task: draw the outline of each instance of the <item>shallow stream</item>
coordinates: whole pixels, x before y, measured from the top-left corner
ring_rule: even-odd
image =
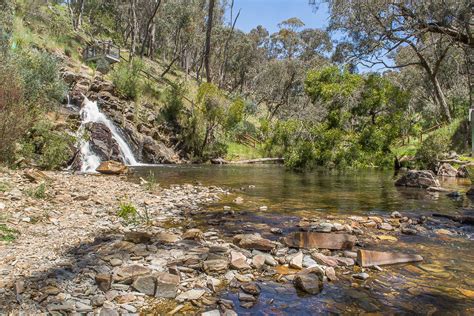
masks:
[[[313,218],[343,217],[353,215],[375,215],[388,216],[393,210],[410,217],[430,216],[434,213],[458,214],[472,211],[474,204],[463,194],[456,198],[450,198],[444,193],[429,193],[421,189],[394,187],[394,172],[372,170],[339,172],[322,170],[305,174],[289,172],[276,165],[256,166],[200,166],[134,167],[136,177],[153,177],[163,186],[188,183],[221,186],[229,189],[233,192],[216,204],[206,206],[206,212],[196,217],[201,226],[211,226],[229,236],[241,232],[258,232],[268,238],[275,239],[279,237],[270,233],[270,228],[281,228],[284,234],[298,229],[296,225],[302,217]],[[319,295],[312,296],[298,293],[290,283],[262,280],[259,284],[262,290],[258,303],[250,309],[240,307],[235,293],[231,291],[224,293],[223,297],[234,301],[238,314],[266,315],[283,314],[305,315],[324,314],[363,314],[367,313],[441,315],[474,315],[474,228],[455,224],[446,220],[436,220],[433,225],[453,231],[454,235],[441,235],[434,232],[421,236],[398,235],[396,241],[385,240],[366,245],[366,249],[417,252],[426,259],[421,263],[384,266],[382,271],[369,270],[370,278],[363,282],[354,282],[350,274],[341,276],[339,281],[327,284]],[[463,193],[470,187],[469,179],[441,179],[442,186]],[[224,206],[230,206],[235,213],[227,216],[223,211]],[[243,203],[233,203],[237,197],[242,197]],[[261,211],[260,206],[267,206],[267,210]]]

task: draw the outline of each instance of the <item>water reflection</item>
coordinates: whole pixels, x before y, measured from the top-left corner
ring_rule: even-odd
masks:
[[[204,185],[216,185],[232,189],[234,194],[223,199],[219,204],[208,207],[209,212],[195,218],[203,224],[221,228],[225,235],[230,236],[236,233],[258,231],[270,238],[278,238],[268,232],[271,227],[281,228],[284,234],[297,229],[296,225],[302,216],[315,217],[378,214],[386,215],[394,210],[414,216],[429,215],[435,212],[451,214],[472,210],[472,201],[461,194],[459,198],[450,198],[444,193],[429,193],[425,190],[413,188],[398,188],[393,185],[394,177],[392,172],[371,170],[342,172],[321,170],[304,174],[288,172],[277,166],[174,166],[170,167],[137,167],[135,177],[147,177],[150,171],[162,186],[198,182]],[[359,314],[368,313],[389,314],[474,315],[474,242],[468,237],[474,235],[472,226],[458,226],[460,234],[456,236],[438,236],[433,233],[422,236],[399,235],[396,242],[382,241],[366,245],[367,249],[417,252],[425,258],[423,263],[384,267],[383,271],[370,271],[371,278],[363,282],[354,282],[350,275],[344,276],[336,283],[329,283],[318,296],[310,296],[298,293],[290,283],[278,283],[271,279],[259,281],[262,291],[257,304],[249,310],[240,307],[237,296],[232,290],[223,296],[234,301],[239,315],[266,315],[285,314],[304,315],[327,314]],[[441,180],[443,187],[464,192],[468,189],[469,180],[447,178]],[[238,212],[224,217],[220,215],[224,205],[230,205]],[[231,203],[236,196],[241,196],[245,202],[240,205]],[[268,211],[259,212],[260,205],[268,205]]]

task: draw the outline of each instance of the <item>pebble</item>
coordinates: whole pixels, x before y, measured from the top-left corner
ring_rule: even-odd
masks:
[[[364,272],[360,273],[354,274],[351,276],[356,279],[363,280],[365,280],[369,278],[369,274]]]

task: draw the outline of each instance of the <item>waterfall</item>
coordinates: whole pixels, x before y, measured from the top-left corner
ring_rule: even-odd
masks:
[[[121,156],[126,165],[137,165],[139,164],[135,158],[132,151],[115,126],[99,109],[97,103],[85,98],[83,107],[80,111],[80,114],[82,122],[78,132],[79,136],[84,134],[86,124],[92,122],[101,123],[108,127],[112,134],[112,136],[118,144]],[[84,172],[94,172],[101,163],[101,158],[95,155],[91,149],[89,141],[83,139],[80,144],[80,153],[82,162],[81,171]]]

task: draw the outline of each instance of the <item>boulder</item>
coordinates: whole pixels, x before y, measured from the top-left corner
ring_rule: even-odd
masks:
[[[179,236],[176,235],[172,233],[163,232],[156,234],[155,238],[159,243],[166,244],[171,244],[176,242],[179,240]]]
[[[129,281],[131,282],[138,277],[141,276],[149,274],[152,271],[148,268],[140,265],[131,265],[129,266],[123,267],[118,270],[114,278],[116,281],[121,282],[125,282]]]
[[[250,267],[246,261],[246,256],[239,252],[235,251],[231,251],[231,267],[238,270],[242,270],[249,269]]]
[[[323,287],[322,279],[318,274],[314,273],[310,272],[312,273],[301,273],[296,275],[294,279],[294,284],[296,288],[304,292],[311,294],[317,294],[321,292]]]
[[[203,238],[203,232],[199,229],[188,229],[182,236],[182,238],[186,240],[199,240]]]
[[[242,248],[247,249],[253,249],[263,251],[269,251],[273,250],[276,246],[276,244],[268,239],[262,238],[260,234],[256,233],[257,234],[240,234],[233,237],[233,243]]]
[[[105,273],[100,273],[102,274],[98,274],[95,276],[95,280],[97,284],[98,288],[104,292],[108,291],[111,287],[112,279],[112,275]]]
[[[91,150],[103,161],[113,160],[114,161],[119,161],[123,162],[120,157],[120,151],[119,146],[115,139],[114,139],[110,130],[105,124],[101,123],[91,122],[86,125],[86,130],[90,136],[90,140],[89,142]]]
[[[53,180],[43,172],[39,170],[33,169],[26,169],[23,174],[26,178],[32,182],[40,183],[43,182]]]
[[[136,278],[134,282],[132,283],[132,287],[139,292],[147,295],[152,296],[155,294],[155,278],[152,276],[141,276],[137,278]]]
[[[126,166],[122,163],[115,161],[103,161],[96,170],[98,172],[103,174],[114,175],[126,174],[128,171],[128,167]]]
[[[292,268],[297,269],[302,269],[303,267],[302,262],[303,264],[303,253],[301,252],[299,252],[293,256],[289,262],[289,266]]]
[[[191,300],[195,300],[199,299],[202,295],[204,295],[206,291],[202,289],[194,289],[181,293],[177,298],[176,296],[176,300],[180,301]]]
[[[160,298],[175,298],[177,294],[177,288],[180,281],[179,276],[172,274],[164,272],[158,272],[153,275],[156,277],[156,286],[155,297]]]
[[[443,163],[439,168],[437,174],[438,176],[451,177],[456,177],[457,173],[457,170],[453,166],[448,163]]]
[[[384,252],[364,250],[359,250],[357,254],[357,262],[359,266],[363,267],[367,267],[393,264],[414,262],[423,261],[423,257],[419,255],[398,253],[388,252]]]
[[[284,238],[284,242],[287,246],[297,248],[302,248],[311,249],[318,248],[335,250],[339,250],[352,249],[356,241],[356,237],[352,235],[347,234],[329,233],[305,232],[296,232]]]
[[[210,274],[215,273],[222,273],[228,270],[228,261],[226,260],[219,259],[215,259],[213,260],[208,260],[203,262],[203,269],[206,273]]]
[[[421,188],[436,187],[440,187],[440,183],[436,178],[433,172],[429,170],[419,170],[421,171],[414,170],[410,170],[404,175],[395,182],[396,187],[397,186],[416,187]]]

